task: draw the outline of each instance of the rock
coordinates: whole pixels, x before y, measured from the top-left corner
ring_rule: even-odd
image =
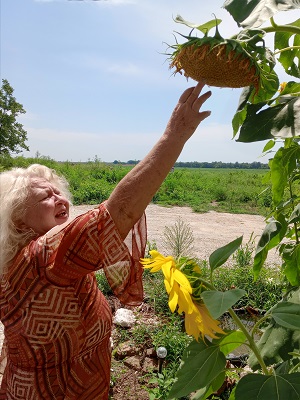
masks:
[[[129,368],[134,370],[137,371],[141,370],[141,366],[140,359],[138,356],[132,356],[127,358],[123,361],[125,366],[126,365]]]
[[[121,326],[125,328],[129,328],[133,326],[135,323],[136,318],[135,317],[132,311],[127,309],[121,308],[117,310],[113,319],[113,323],[116,325]]]
[[[157,358],[157,356],[156,349],[154,348],[150,348],[146,350],[146,357]]]
[[[125,357],[129,357],[135,355],[136,355],[139,353],[140,349],[135,347],[130,341],[129,341],[122,343],[118,346],[114,352],[114,358],[117,360],[121,360],[125,358]]]

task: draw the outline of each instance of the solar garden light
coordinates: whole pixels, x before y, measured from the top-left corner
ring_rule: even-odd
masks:
[[[162,366],[165,359],[167,355],[167,349],[165,347],[159,346],[156,351],[158,359],[158,363],[159,373],[163,372],[162,371]]]

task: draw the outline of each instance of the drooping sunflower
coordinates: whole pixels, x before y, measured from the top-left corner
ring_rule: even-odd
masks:
[[[157,272],[161,270],[164,276],[164,282],[166,290],[169,296],[169,307],[173,314],[176,310],[180,314],[184,313],[185,323],[185,329],[187,334],[192,335],[197,341],[201,335],[203,340],[205,335],[206,335],[212,338],[217,338],[217,334],[224,334],[224,332],[219,326],[219,321],[212,318],[206,306],[193,296],[193,288],[187,276],[180,270],[181,264],[175,260],[172,256],[165,257],[156,250],[152,250],[150,253],[151,258],[144,258],[140,260],[142,265],[153,273]],[[199,268],[192,260],[189,264],[189,268],[198,273]]]
[[[218,30],[218,25],[221,21],[216,19],[200,26],[188,22],[177,16],[175,21],[186,25],[204,33],[204,37],[180,35],[187,40],[181,44],[177,43],[168,47],[174,50],[169,54],[170,68],[176,67],[174,74],[179,73],[198,81],[203,80],[210,86],[237,88],[251,86],[255,87],[255,93],[258,92],[262,84],[262,77],[266,72],[271,70],[275,64],[269,52],[265,47],[263,39],[264,32],[259,30],[243,32],[235,38],[225,39],[221,36]],[[216,31],[214,36],[208,36],[208,32],[214,24]]]

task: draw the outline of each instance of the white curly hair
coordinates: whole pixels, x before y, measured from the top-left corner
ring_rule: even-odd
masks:
[[[33,164],[26,168],[14,168],[0,174],[0,264],[0,276],[6,271],[16,254],[34,238],[38,235],[30,228],[24,228],[22,222],[26,206],[27,200],[30,195],[31,180],[35,178],[42,178],[47,180],[52,184],[57,187],[60,192],[70,201],[71,197],[66,179],[58,175],[54,170],[39,164]]]

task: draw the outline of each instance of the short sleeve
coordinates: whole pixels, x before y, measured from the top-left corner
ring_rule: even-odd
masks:
[[[114,294],[125,304],[132,305],[140,304],[143,300],[142,269],[139,259],[144,256],[146,241],[146,220],[145,215],[138,221],[130,232],[125,241],[121,238],[113,220],[108,211],[104,202],[100,206],[76,218],[59,233],[49,238],[42,237],[37,242],[37,256],[40,267],[45,267],[45,272],[49,280],[57,284],[67,284],[97,270],[103,269]]]

